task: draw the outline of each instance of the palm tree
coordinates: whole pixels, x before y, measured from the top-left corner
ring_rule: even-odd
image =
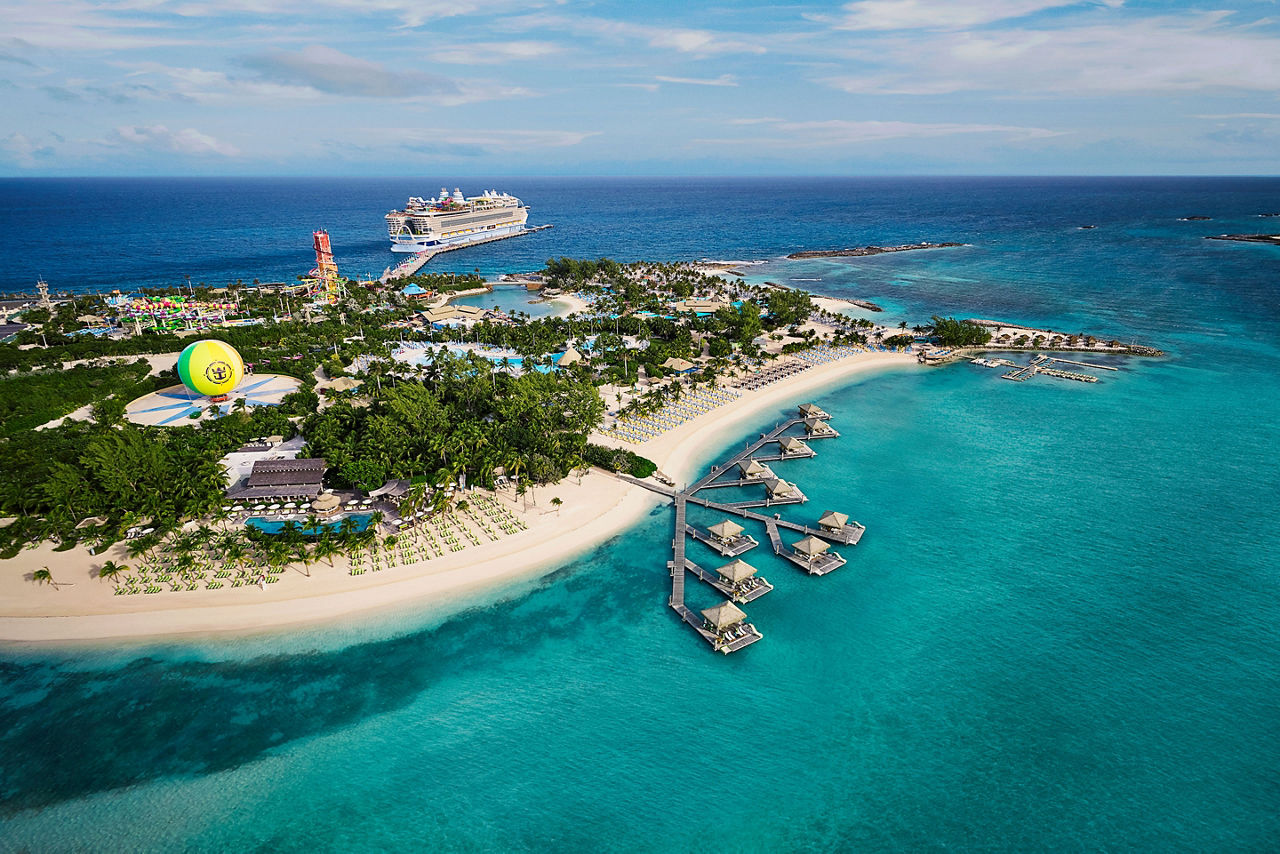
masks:
[[[116,584],[119,580],[119,576],[129,569],[127,566],[119,564],[109,559],[103,563],[98,572],[99,579],[108,578],[112,579]]]
[[[54,581],[50,569],[46,566],[32,572],[32,578],[33,582],[41,584],[49,584],[53,586],[55,590],[60,589],[60,584]]]
[[[555,507],[557,515],[559,515],[561,506],[563,504],[562,500],[558,497],[553,497],[549,502]]]

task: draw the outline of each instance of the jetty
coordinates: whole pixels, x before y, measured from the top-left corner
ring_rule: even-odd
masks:
[[[440,245],[419,253],[414,253],[410,258],[394,267],[386,269],[378,281],[383,284],[415,274],[433,258],[442,253],[532,233],[552,228],[551,224],[532,226],[513,233],[480,238],[462,243]]]
[[[755,568],[738,557],[760,544],[741,525],[727,518],[703,530],[688,523],[687,508],[690,503],[764,525],[773,553],[804,569],[810,575],[823,576],[844,565],[848,560],[831,549],[832,544],[857,545],[867,528],[839,511],[826,511],[813,526],[755,512],[754,508],[808,501],[797,485],[781,479],[754,454],[769,445],[779,444],[779,453],[768,457],[771,461],[816,455],[808,446],[790,456],[782,450],[786,431],[801,424],[808,431],[821,424],[823,438],[840,435],[827,423],[831,416],[809,403],[791,417],[740,450],[724,463],[712,466],[708,474],[681,491],[667,478],[664,483],[619,473],[618,478],[671,499],[675,510],[672,559],[667,564],[671,579],[671,592],[668,603],[678,616],[714,649],[727,655],[764,638],[734,603],[747,604],[775,588],[757,575]],[[685,577],[688,572],[728,598],[720,605],[697,613],[685,604]],[[712,572],[687,559],[686,544],[689,537],[703,543],[730,561]],[[726,487],[749,487],[763,485],[766,494],[758,500],[720,502],[697,494],[703,491]],[[801,538],[787,545],[782,531],[798,533]]]
[[[1002,375],[1002,379],[1021,382],[1039,374],[1070,380],[1091,383],[1099,382],[1096,376],[1073,371],[1067,371],[1053,366],[1058,363],[1062,363],[1109,370],[1118,370],[1117,368],[1059,359],[1041,355],[1033,359],[1029,365],[1017,367]]]

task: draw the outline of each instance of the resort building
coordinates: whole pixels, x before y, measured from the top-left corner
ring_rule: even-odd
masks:
[[[312,501],[320,496],[326,464],[323,458],[307,458],[303,459],[259,460],[253,464],[251,473],[243,487],[229,489],[227,493],[228,498],[243,502],[269,500],[289,500]]]
[[[742,461],[738,464],[742,474],[742,479],[753,480],[760,480],[766,478],[773,478],[774,474],[770,468],[756,459]]]

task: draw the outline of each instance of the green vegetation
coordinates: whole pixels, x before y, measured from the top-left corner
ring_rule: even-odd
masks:
[[[629,450],[612,448],[588,443],[585,449],[584,458],[587,462],[610,471],[626,473],[637,478],[650,477],[658,468],[652,461]]]
[[[931,332],[941,346],[953,347],[978,346],[988,343],[992,336],[991,332],[984,327],[965,321],[958,321],[954,317],[942,318],[934,315],[931,319]]]
[[[18,374],[0,378],[0,437],[13,437],[69,414],[84,405],[113,396],[111,403],[94,412],[111,422],[123,415],[124,403],[155,388],[154,382],[147,377],[149,366],[144,359],[133,363],[96,366],[80,365],[68,370]]]
[[[415,284],[425,290],[434,291],[438,293],[452,293],[460,291],[487,287],[487,283],[483,277],[473,274],[419,273],[403,278],[397,282],[397,287],[402,288],[410,284]]]

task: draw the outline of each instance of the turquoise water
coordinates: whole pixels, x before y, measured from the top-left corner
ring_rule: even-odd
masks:
[[[253,527],[265,533],[274,535],[280,533],[284,527],[284,521],[251,517],[244,522],[247,527]],[[337,532],[343,523],[343,518],[336,518],[330,521],[320,524],[314,534],[309,529],[303,533],[317,536],[323,531]],[[358,532],[365,530],[368,526],[373,514],[365,514],[353,513],[344,516],[354,520],[355,524],[354,530]],[[305,517],[294,520],[296,524],[301,525],[305,524]]]
[[[1099,193],[1095,181],[1052,198],[1005,191],[937,197],[884,226],[889,238],[950,239],[937,224],[972,220],[971,247],[829,263],[773,264],[768,279],[824,277],[814,288],[873,299],[910,323],[950,311],[1137,338],[1170,351],[1164,360],[1123,360],[1095,386],[1040,378],[1018,385],[971,364],[879,374],[814,395],[844,435],[816,443],[817,459],[776,464],[812,498],[789,519],[839,508],[869,527],[844,569],[813,579],[758,549],[747,557],[777,589],[745,608],[765,640],[729,658],[713,654],[665,608],[671,511],[658,506],[641,524],[537,580],[473,599],[454,610],[423,606],[296,634],[98,650],[11,650],[0,663],[0,847],[7,850],[689,851],[1010,850],[1272,851],[1280,834],[1280,562],[1276,449],[1280,444],[1280,250],[1204,241],[1175,216],[1213,214],[1213,231],[1247,230],[1249,211],[1280,207],[1280,181],[1249,188],[1170,182],[1159,197]],[[705,464],[784,416],[781,408],[704,452]],[[691,584],[690,604],[713,604],[711,590]],[[696,543],[689,554],[709,567],[718,561]]]

